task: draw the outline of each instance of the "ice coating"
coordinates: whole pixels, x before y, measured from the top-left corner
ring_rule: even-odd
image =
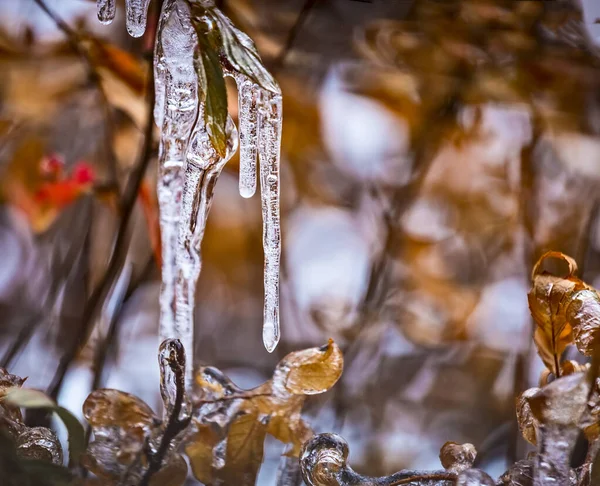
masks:
[[[100,22],[104,24],[110,24],[114,20],[116,9],[115,0],[97,0],[97,15]]]
[[[279,275],[281,244],[279,184],[280,150],[282,126],[282,99],[281,95],[262,90],[258,124],[258,147],[260,168],[261,199],[263,222],[264,278],[264,304],[263,341],[266,349],[271,352],[275,349],[280,337],[279,312]]]
[[[146,26],[149,0],[126,0],[126,26],[129,33],[132,37],[140,37],[144,34]]]

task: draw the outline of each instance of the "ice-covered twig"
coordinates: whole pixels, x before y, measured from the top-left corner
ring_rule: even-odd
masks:
[[[316,436],[307,442],[303,447],[300,460],[302,473],[304,480],[308,486],[392,486],[401,485],[424,486],[450,486],[455,484],[457,477],[456,473],[449,471],[421,471],[403,470],[386,477],[375,478],[362,476],[351,469],[347,464],[347,459],[349,451],[346,441],[341,437],[335,434],[325,433]]]
[[[165,414],[168,418],[167,423],[156,452],[148,455],[148,466],[139,486],[147,486],[155,473],[159,471],[174,439],[189,425],[192,417],[185,393],[185,375],[186,361],[184,348],[180,340],[167,340],[161,344],[159,354],[159,364],[161,368],[161,392],[165,406]]]

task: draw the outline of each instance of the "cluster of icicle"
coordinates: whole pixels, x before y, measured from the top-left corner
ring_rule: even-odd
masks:
[[[217,179],[225,164],[234,154],[238,146],[238,132],[231,118],[227,119],[227,151],[224,157],[219,156],[212,144],[204,119],[205,104],[199,95],[208,87],[200,86],[194,63],[198,43],[197,34],[192,22],[188,0],[165,0],[159,20],[154,62],[156,99],[154,116],[161,133],[160,138],[158,192],[163,259],[162,277],[160,339],[176,338],[181,340],[189,354],[193,357],[193,318],[195,290],[201,267],[200,248]],[[250,198],[256,190],[257,161],[259,157],[263,221],[263,240],[265,260],[263,341],[267,350],[272,352],[279,341],[279,278],[280,244],[279,172],[282,114],[282,98],[278,86],[275,91],[266,90],[242,73],[225,70],[225,74],[234,78],[238,88],[240,164],[240,192],[243,197]],[[141,36],[145,28],[148,0],[127,0],[127,28],[132,36]],[[114,16],[114,0],[97,0],[99,20],[109,22]],[[235,31],[245,43],[252,43],[245,34]],[[188,381],[191,376],[191,358],[188,362]],[[201,2],[213,8],[212,2]]]

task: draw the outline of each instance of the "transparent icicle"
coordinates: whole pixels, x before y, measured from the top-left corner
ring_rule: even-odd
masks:
[[[260,94],[260,87],[243,75],[235,75],[238,91],[239,142],[240,147],[239,178],[239,191],[241,196],[245,198],[249,198],[253,196],[256,190],[257,154],[257,124],[258,120],[257,105]]]
[[[109,24],[113,21],[115,16],[116,8],[115,0],[97,0],[97,15],[100,22],[104,24]]]
[[[146,28],[148,7],[150,0],[126,0],[126,26],[130,35],[134,37],[141,37],[144,33]]]
[[[193,331],[196,285],[201,271],[201,246],[217,180],[225,164],[233,155],[237,148],[237,131],[232,121],[228,119],[227,129],[228,141],[226,157],[222,158],[218,155],[211,144],[207,130],[204,124],[204,112],[202,104],[199,110],[197,123],[189,143],[181,208],[177,254],[177,263],[178,273],[176,283],[176,327],[180,333],[192,335]]]
[[[261,198],[263,222],[264,274],[264,304],[263,341],[267,350],[271,352],[275,349],[280,337],[279,312],[279,278],[281,242],[280,219],[280,197],[279,193],[280,177],[279,171],[280,163],[280,152],[282,125],[282,96],[262,89],[258,120],[258,148],[260,167]]]
[[[162,107],[164,111],[155,118],[161,129],[159,156],[158,198],[160,210],[160,222],[162,245],[162,283],[160,299],[161,316],[159,333],[161,342],[168,338],[179,338],[188,352],[189,357],[186,363],[186,377],[191,379],[193,359],[193,335],[189,326],[180,327],[176,321],[176,283],[178,274],[177,255],[180,213],[185,175],[185,155],[191,131],[197,116],[198,105],[197,79],[193,65],[193,53],[196,47],[196,39],[194,30],[189,20],[189,13],[184,5],[170,1],[164,4],[158,34],[156,81],[157,110]]]

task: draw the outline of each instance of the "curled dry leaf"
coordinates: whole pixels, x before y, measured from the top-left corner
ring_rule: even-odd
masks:
[[[196,389],[194,402],[194,432],[185,448],[196,478],[207,485],[232,484],[233,477],[237,486],[254,485],[263,455],[263,444],[266,433],[291,446],[286,454],[299,456],[301,445],[312,436],[312,431],[300,415],[306,396],[325,392],[333,386],[342,374],[343,358],[339,348],[331,339],[326,346],[289,353],[277,366],[272,379],[260,386],[251,390],[241,390],[217,369],[209,367],[200,368],[196,376]]]
[[[593,343],[600,327],[600,299],[596,291],[575,276],[577,265],[573,259],[560,252],[547,252],[537,261],[532,274],[532,288],[528,295],[529,307],[536,326],[534,338],[539,354],[547,368],[557,377],[574,371],[568,364],[564,370],[560,362],[560,357],[566,346],[575,340],[578,350],[587,355],[591,355]],[[568,264],[568,274],[564,277],[559,277],[542,270],[543,264],[549,259],[558,259]]]
[[[440,460],[443,467],[448,470],[458,473],[466,470],[472,467],[476,457],[477,451],[473,445],[468,443],[460,444],[453,442],[446,442],[442,447],[440,451]]]

